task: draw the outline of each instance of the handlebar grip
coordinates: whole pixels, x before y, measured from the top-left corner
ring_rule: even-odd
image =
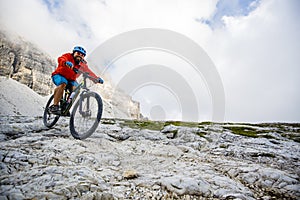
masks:
[[[73,71],[77,74],[79,71],[77,68],[73,68]]]

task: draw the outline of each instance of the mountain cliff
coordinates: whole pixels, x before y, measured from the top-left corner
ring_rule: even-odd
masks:
[[[20,37],[0,30],[0,76],[4,76],[9,77],[16,80],[32,89],[41,95],[47,95],[52,92],[53,86],[50,75],[56,66],[55,61],[51,57],[44,53],[36,47],[31,43],[26,41]]]

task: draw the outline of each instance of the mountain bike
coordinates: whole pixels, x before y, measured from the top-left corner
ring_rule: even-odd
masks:
[[[77,73],[81,73],[83,75],[83,79],[81,83],[72,91],[72,87],[68,86],[64,89],[64,93],[62,98],[59,103],[60,110],[60,114],[55,114],[51,113],[49,107],[53,104],[54,98],[54,94],[50,97],[48,101],[44,110],[43,117],[43,122],[45,126],[49,128],[53,127],[61,116],[70,116],[69,126],[72,136],[77,139],[83,140],[92,135],[98,126],[102,116],[103,107],[103,103],[100,95],[95,92],[89,90],[87,86],[87,78],[91,79],[95,79],[86,72],[81,71],[77,69],[76,70]],[[74,106],[70,115],[70,110],[73,104]],[[75,102],[79,95],[79,99],[75,104]]]

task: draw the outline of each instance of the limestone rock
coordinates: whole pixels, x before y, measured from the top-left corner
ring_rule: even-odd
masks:
[[[155,122],[161,124],[161,130],[150,130],[137,127],[140,122],[133,120],[102,119],[98,128],[94,134],[84,141],[76,140],[69,134],[68,119],[62,117],[53,129],[44,128],[41,117],[15,116],[0,116],[0,199],[148,199],[240,199],[244,200],[265,199],[300,199],[299,185],[300,153],[299,136],[300,124],[288,124],[280,123],[258,124],[214,124],[188,123],[188,127],[181,123],[175,122],[179,137],[169,138],[163,132],[170,129],[169,122]],[[130,137],[120,140],[108,134],[115,131],[127,133]],[[252,131],[252,136],[245,136],[241,131],[250,127]],[[199,148],[195,143],[205,144],[203,148]],[[136,128],[130,128],[128,124],[137,124]],[[271,137],[274,133],[278,134],[276,138]],[[233,128],[239,126],[239,129]]]
[[[56,65],[55,61],[48,55],[44,53],[39,49],[31,43],[26,41],[20,37],[1,31],[0,34],[0,76],[4,76],[9,77],[22,83],[35,91],[41,95],[48,95],[52,92],[53,86],[50,75],[53,70],[55,69]]]
[[[137,178],[138,177],[138,173],[134,170],[125,170],[122,175],[125,179],[130,179]]]

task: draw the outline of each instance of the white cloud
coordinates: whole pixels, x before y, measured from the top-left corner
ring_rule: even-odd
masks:
[[[222,17],[225,16],[235,16],[233,17],[240,16],[246,16],[258,7],[260,3],[260,0],[219,0],[216,5],[216,9],[214,10],[213,14],[206,18],[202,19],[205,23],[209,24],[213,29],[222,27],[224,24],[222,21]]]
[[[93,0],[74,0],[56,1],[52,6],[41,0],[14,0],[6,1],[2,0],[0,4],[1,9],[0,18],[1,27],[5,27],[21,35],[36,44],[55,58],[66,51],[70,51],[74,45],[80,44],[86,47],[88,52],[92,52],[96,47],[106,40],[123,32],[141,28],[163,28],[178,32],[192,39],[205,49],[216,64],[224,84],[227,104],[226,111],[226,119],[232,121],[300,121],[299,107],[300,97],[298,86],[300,81],[297,77],[299,73],[298,56],[300,49],[298,39],[300,33],[298,20],[299,0],[262,0],[256,9],[246,15],[239,16],[235,15],[221,16],[225,26],[213,30],[199,19],[210,19],[218,12],[216,8],[218,0],[212,0],[201,1],[195,0],[187,1],[183,0],[149,1],[130,0],[126,1],[118,0],[99,1]]]
[[[214,9],[216,1],[201,1],[193,0],[188,2],[183,0],[147,1],[132,0],[126,1],[114,0],[104,1],[90,0],[83,2],[80,0],[73,0],[57,1],[57,3],[45,3],[53,1],[31,0],[26,1],[18,0],[13,0],[9,1],[1,1],[0,3],[2,10],[0,16],[0,25],[16,32],[26,38],[34,42],[53,56],[57,56],[62,52],[69,50],[75,45],[81,44],[91,51],[104,41],[114,36],[123,32],[141,28],[163,28],[173,30],[201,40],[201,35],[205,35],[204,32],[209,32],[206,26],[197,25],[194,20],[196,18],[207,17]]]
[[[296,121],[300,119],[299,109],[300,95],[299,88],[300,82],[298,76],[300,72],[298,61],[298,55],[300,48],[298,37],[300,33],[300,27],[296,20],[299,16],[295,7],[300,4],[296,1],[266,0],[262,2],[260,7],[248,16],[238,17],[223,17],[226,26],[224,29],[215,31],[208,46],[209,52],[220,71],[225,85],[227,100],[227,119],[237,121]]]

